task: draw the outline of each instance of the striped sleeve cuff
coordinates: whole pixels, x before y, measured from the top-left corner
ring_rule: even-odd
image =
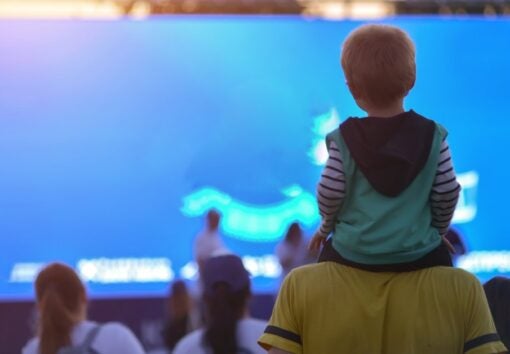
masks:
[[[301,337],[297,334],[286,330],[276,326],[268,325],[265,330],[262,336],[259,338],[258,343],[261,347],[268,351],[271,348],[275,348],[279,349],[295,354],[302,354],[303,351]]]
[[[470,340],[465,343],[463,353],[470,354],[490,354],[503,353],[507,351],[506,347],[504,345],[501,341],[499,335],[495,333],[487,334]]]

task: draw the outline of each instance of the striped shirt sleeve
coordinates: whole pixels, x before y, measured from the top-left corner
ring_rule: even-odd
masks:
[[[317,198],[319,207],[319,211],[322,219],[318,232],[321,236],[326,237],[331,233],[336,222],[336,216],[342,204],[345,194],[345,178],[341,154],[335,142],[330,142],[329,148],[328,150],[329,156],[319,182],[317,189]]]
[[[438,229],[440,234],[444,236],[448,230],[453,217],[458,200],[461,187],[456,178],[455,172],[453,167],[452,160],[448,143],[444,140],[441,146],[436,175],[430,196],[430,200],[432,213],[432,226]]]

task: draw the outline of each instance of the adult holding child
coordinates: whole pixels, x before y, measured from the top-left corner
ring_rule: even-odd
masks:
[[[368,113],[366,118],[349,118],[327,137],[329,157],[318,187],[318,199],[322,220],[321,226],[312,240],[311,248],[316,249],[325,244],[319,263],[293,270],[283,283],[269,324],[258,342],[271,353],[319,353],[324,354],[355,353],[412,354],[449,353],[491,354],[507,352],[497,334],[481,285],[475,277],[465,271],[453,268],[444,236],[451,222],[460,190],[454,171],[444,127],[412,111],[404,111],[404,99],[414,85],[416,76],[414,45],[406,33],[395,27],[379,25],[366,25],[349,34],[342,51],[342,65],[350,91],[359,107]],[[324,242],[331,232],[331,241]]]

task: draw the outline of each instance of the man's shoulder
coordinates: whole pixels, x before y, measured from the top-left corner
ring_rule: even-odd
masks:
[[[425,271],[432,277],[446,281],[452,281],[465,283],[469,284],[470,283],[480,283],[476,276],[469,272],[463,269],[459,268],[442,266],[433,267],[422,270]]]
[[[198,233],[197,233],[194,239],[195,243],[197,241],[200,241],[206,238],[207,236],[207,232],[203,231],[202,231]]]
[[[315,283],[321,283],[327,280],[340,277],[344,278],[355,277],[362,277],[368,280],[372,278],[414,278],[418,277],[427,279],[432,282],[458,284],[466,285],[471,284],[479,284],[479,280],[471,273],[459,268],[438,266],[424,269],[412,272],[392,273],[383,272],[379,273],[369,272],[333,262],[322,262],[320,263],[310,264],[293,269],[287,277],[289,282],[308,285]]]
[[[470,272],[459,268],[447,267],[436,267],[425,270],[426,283],[444,292],[450,293],[452,295],[463,297],[470,296],[477,294],[483,293],[482,286],[478,278]]]
[[[291,270],[287,276],[287,280],[290,282],[296,282],[299,284],[304,284],[302,283],[308,284],[316,282],[320,283],[325,277],[332,277],[334,268],[339,267],[343,267],[342,265],[330,262],[322,262],[320,263],[316,263],[300,266]]]
[[[327,262],[322,262],[318,263],[313,263],[294,268],[289,274],[295,277],[305,276],[313,273],[320,272],[324,271],[325,266],[329,263]]]

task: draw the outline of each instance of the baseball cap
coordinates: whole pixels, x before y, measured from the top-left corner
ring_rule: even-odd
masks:
[[[222,255],[209,258],[205,263],[202,275],[204,286],[204,290],[206,294],[211,294],[214,290],[215,285],[219,283],[224,283],[228,285],[232,291],[239,291],[247,287],[250,283],[249,272],[246,270],[240,257],[232,254],[227,255]]]

